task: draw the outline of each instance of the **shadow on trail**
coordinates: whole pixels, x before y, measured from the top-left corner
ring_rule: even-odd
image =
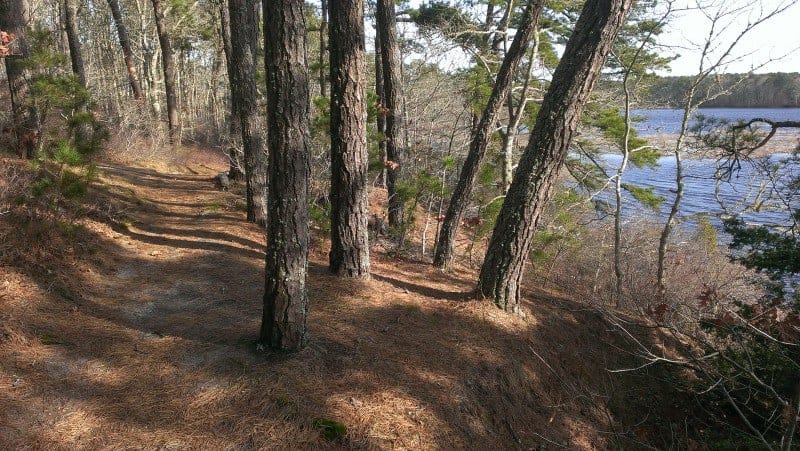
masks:
[[[423,296],[429,297],[435,300],[464,301],[471,299],[474,293],[470,292],[447,291],[425,286],[378,274],[372,272],[372,277],[376,280],[389,283],[395,287],[401,289]]]
[[[230,448],[471,448],[527,449],[545,446],[580,447],[595,437],[611,448],[655,425],[646,419],[667,400],[656,399],[645,382],[629,388],[624,377],[612,379],[606,369],[630,366],[635,359],[621,350],[626,345],[599,315],[564,299],[555,304],[531,298],[532,321],[509,317],[485,303],[464,302],[464,293],[413,283],[413,273],[434,277],[429,267],[407,262],[398,265],[398,274],[376,273],[371,281],[341,280],[327,273],[326,266],[313,260],[309,265],[309,347],[295,355],[256,351],[254,344],[261,320],[264,277],[263,253],[255,251],[257,228],[227,218],[222,225],[230,232],[158,224],[146,228],[155,235],[119,231],[138,246],[158,245],[187,252],[151,259],[146,252],[135,253],[116,240],[97,234],[84,238],[108,255],[88,255],[82,263],[58,268],[58,278],[40,274],[33,277],[43,295],[14,312],[13,333],[25,335],[31,344],[10,350],[0,341],[3,374],[14,374],[24,384],[24,395],[0,389],[0,404],[9,407],[0,413],[0,443],[98,447],[112,447],[135,442],[143,447]],[[326,442],[312,424],[319,417],[347,424],[349,433],[335,443]],[[143,169],[126,172],[149,183],[160,175]],[[470,281],[442,274],[436,283],[455,279],[454,288],[470,286]],[[609,417],[624,431],[609,439]],[[417,296],[386,296],[398,287]],[[145,210],[139,220],[153,218],[153,211]],[[158,214],[169,220],[169,210]]]

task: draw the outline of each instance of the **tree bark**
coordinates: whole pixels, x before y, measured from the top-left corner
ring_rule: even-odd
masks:
[[[366,112],[365,37],[363,11],[364,5],[363,0],[330,0],[330,66],[331,100],[330,104],[331,120],[331,249],[329,257],[330,272],[344,277],[365,278],[369,276],[370,264],[369,260],[367,182],[368,160],[366,133],[367,116]]]
[[[384,93],[383,66],[381,54],[382,50],[380,40],[380,33],[376,32],[375,39],[375,89],[377,100],[377,104],[376,125],[380,138],[378,145],[379,155],[382,160],[388,160],[386,153],[385,130],[385,117],[381,110],[384,108]],[[381,171],[379,179],[379,186],[386,189],[386,167],[384,166]]]
[[[260,225],[266,225],[267,165],[267,157],[262,136],[263,122],[259,114],[258,96],[256,86],[255,73],[259,32],[258,22],[260,6],[257,0],[229,0],[229,5],[232,59],[235,63],[229,66],[231,86],[233,115],[240,125],[244,155],[246,190],[247,220]]]
[[[400,226],[402,222],[403,201],[397,193],[397,183],[401,175],[402,166],[406,150],[404,114],[402,104],[402,91],[401,64],[399,48],[397,40],[395,6],[393,0],[378,0],[376,7],[376,22],[380,38],[383,75],[383,98],[386,115],[385,120],[385,141],[387,157],[386,168],[386,184],[389,198],[388,213],[389,224],[393,226]]]
[[[263,346],[286,351],[297,351],[305,345],[307,340],[306,322],[308,301],[306,288],[308,247],[309,243],[308,210],[310,164],[309,135],[309,77],[306,54],[306,36],[303,0],[263,0],[265,39],[265,60],[267,80],[268,121],[267,128],[269,156],[268,224],[267,228],[266,275],[263,318],[259,341]]]
[[[519,127],[525,112],[527,104],[529,100],[528,93],[533,72],[534,66],[538,60],[539,50],[538,28],[534,33],[529,65],[524,79],[519,103],[515,108],[513,100],[513,96],[509,95],[507,101],[509,117],[509,121],[503,139],[503,193],[508,192],[513,177],[514,159],[514,153],[516,149],[516,143]]]
[[[17,140],[17,144],[21,157],[34,158],[39,143],[37,111],[27,100],[29,96],[28,72],[23,60],[28,58],[30,52],[27,43],[26,35],[30,17],[29,5],[27,0],[0,0],[0,29],[14,34],[16,38],[12,50],[14,54],[4,58],[11,100],[14,129]]]
[[[239,180],[243,178],[244,174],[242,170],[243,166],[240,156],[244,152],[239,149],[238,139],[242,136],[241,121],[236,118],[235,108],[233,104],[233,90],[236,83],[234,77],[232,41],[231,34],[231,16],[227,0],[219,0],[220,16],[220,29],[219,31],[222,43],[231,94],[230,116],[228,120],[229,126],[229,136],[232,142],[228,149],[229,165],[228,177],[232,180]]]
[[[463,166],[459,180],[452,194],[448,209],[440,230],[433,264],[440,268],[448,267],[453,260],[455,240],[459,224],[465,211],[479,171],[480,166],[489,144],[498,117],[509,91],[515,72],[526,51],[527,46],[536,30],[536,24],[543,7],[543,0],[532,0],[527,5],[517,32],[499,70],[493,90],[483,111],[477,126],[473,131],[468,155]]]
[[[70,59],[73,73],[76,75],[81,86],[85,89],[87,85],[86,73],[78,34],[77,17],[77,7],[74,0],[64,0],[64,10],[65,28],[68,40]]]
[[[118,37],[123,53],[124,61],[127,71],[129,82],[134,99],[139,100],[143,99],[143,93],[135,65],[133,54],[130,41],[120,8],[118,0],[107,0],[116,26]]]
[[[180,146],[181,142],[181,120],[177,89],[176,70],[169,37],[165,21],[165,14],[161,0],[151,0],[154,10],[156,27],[162,54],[161,56],[164,75],[164,80],[167,108],[170,143],[174,145]]]
[[[478,280],[477,293],[478,297],[491,297],[500,308],[513,312],[520,312],[520,286],[527,257],[539,217],[550,197],[559,171],[563,165],[572,138],[587,100],[633,0],[588,0],[584,5],[582,12],[553,76],[550,88],[545,96],[527,147],[523,154],[495,226]]]
[[[325,56],[328,51],[326,40],[328,33],[328,0],[320,0],[321,11],[319,35],[319,71],[318,80],[320,87],[320,95],[324,97],[328,95],[327,86],[325,60]]]

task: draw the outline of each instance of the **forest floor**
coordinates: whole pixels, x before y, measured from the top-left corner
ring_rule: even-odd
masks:
[[[539,291],[525,292],[525,317],[506,315],[489,303],[468,299],[477,273],[467,265],[442,273],[425,262],[389,254],[379,245],[372,246],[372,280],[340,280],[326,272],[328,240],[317,230],[309,261],[309,347],[293,355],[258,351],[254,344],[261,320],[264,273],[264,235],[257,226],[245,222],[240,194],[216,190],[210,180],[226,163],[209,152],[193,152],[181,164],[151,168],[105,162],[89,196],[94,207],[76,219],[77,228],[39,230],[10,214],[0,218],[4,249],[0,263],[0,447],[5,449],[106,448],[165,449],[352,448],[409,449],[600,449],[641,444],[668,446],[687,428],[684,399],[661,379],[668,376],[665,369],[619,373],[608,371],[639,365],[627,341],[602,313],[578,299]],[[639,338],[657,348],[662,340],[653,329],[640,328]]]

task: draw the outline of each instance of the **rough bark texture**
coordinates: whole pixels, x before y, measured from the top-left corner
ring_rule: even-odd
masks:
[[[319,34],[319,70],[318,81],[320,89],[320,96],[328,96],[326,73],[326,65],[325,56],[328,51],[328,47],[326,43],[326,39],[328,34],[328,0],[320,0],[321,12]]]
[[[157,32],[162,53],[161,57],[164,76],[165,93],[166,97],[170,142],[174,145],[181,145],[181,121],[176,80],[176,71],[169,37],[165,21],[165,13],[161,0],[151,0],[153,5]]]
[[[385,116],[380,112],[384,104],[383,82],[383,68],[381,54],[380,34],[376,33],[374,43],[375,41],[375,90],[379,108],[376,117],[376,125],[378,133],[380,133],[381,139],[378,143],[379,155],[382,160],[387,160],[385,140],[382,139],[385,135]],[[383,188],[386,188],[386,169],[384,166],[379,177],[378,185]]]
[[[479,277],[477,292],[479,297],[491,297],[497,305],[507,311],[518,312],[520,308],[520,286],[525,263],[539,217],[551,194],[586,102],[633,0],[589,0],[585,4],[580,17],[566,47],[565,52],[554,74],[550,88],[545,96],[527,147],[523,154],[495,226]]]
[[[30,12],[27,0],[0,0],[0,30],[13,33],[16,37],[13,49],[14,55],[4,58],[12,106],[12,113],[15,133],[19,150],[21,156],[34,159],[39,141],[37,122],[37,113],[34,107],[27,102],[29,94],[28,76],[23,61],[29,54],[26,37],[27,26],[30,22]]]
[[[536,29],[536,24],[543,7],[543,0],[531,0],[525,9],[516,34],[498,72],[493,89],[476,128],[473,129],[469,152],[462,169],[460,177],[451,197],[447,212],[441,227],[434,256],[434,264],[443,269],[451,264],[454,254],[455,240],[459,224],[466,209],[483,159],[490,141],[500,112],[507,97],[514,75]]]
[[[69,48],[70,58],[73,73],[76,75],[80,84],[83,88],[87,88],[87,81],[78,33],[77,18],[77,9],[75,0],[64,0],[64,8],[65,30],[67,35]]]
[[[329,257],[330,271],[344,277],[364,278],[369,276],[370,264],[369,260],[367,182],[368,160],[366,133],[366,76],[364,40],[363,0],[330,0],[330,66],[331,100],[330,104],[331,120],[331,249]]]
[[[241,121],[236,118],[235,108],[232,104],[230,110],[231,114],[228,120],[229,126],[229,133],[232,143],[228,150],[228,154],[230,162],[228,175],[231,180],[240,180],[244,177],[243,166],[241,159],[243,152],[239,150],[238,143],[239,137],[242,136],[241,125]],[[218,0],[220,11],[220,29],[219,31],[222,42],[222,47],[225,59],[230,89],[232,91],[235,84],[233,62],[231,35],[231,24],[230,13],[227,0]],[[231,104],[233,101],[233,92],[231,92]]]
[[[258,0],[229,0],[229,7],[231,38],[231,56],[235,63],[229,67],[231,84],[232,104],[233,115],[240,125],[244,155],[247,213],[247,220],[262,225],[266,225],[267,159],[262,132],[264,124],[260,117],[255,77],[257,46],[259,35],[258,21],[260,8]]]
[[[129,37],[123,19],[118,0],[108,0],[108,4],[117,30],[118,37],[122,50],[128,78],[134,99],[139,100],[143,98],[142,88],[140,83],[135,65],[133,54]]]
[[[376,18],[378,31],[380,38],[381,55],[383,74],[383,105],[386,110],[385,127],[385,142],[387,158],[386,183],[389,198],[388,217],[390,225],[395,226],[401,225],[402,219],[403,201],[397,194],[396,186],[400,176],[406,148],[404,128],[404,114],[402,106],[402,86],[400,53],[397,40],[395,6],[393,0],[378,0],[376,7]]]
[[[266,73],[267,77],[269,173],[266,273],[263,319],[259,343],[274,349],[296,352],[306,344],[307,293],[306,289],[308,248],[309,242],[308,209],[310,162],[309,139],[309,78],[306,55],[306,37],[303,0],[263,0],[264,16]]]

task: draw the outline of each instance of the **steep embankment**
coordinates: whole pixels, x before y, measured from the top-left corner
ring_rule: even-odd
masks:
[[[316,237],[310,263],[310,346],[296,356],[257,352],[253,344],[260,324],[264,239],[258,227],[245,223],[241,198],[234,192],[216,191],[209,179],[225,162],[204,162],[176,172],[106,164],[76,229],[40,231],[38,238],[25,231],[33,226],[15,213],[4,217],[0,229],[4,237],[0,274],[0,438],[2,448],[111,447],[236,449],[345,447],[372,448],[599,448],[645,440],[666,446],[673,439],[658,428],[671,426],[666,413],[680,410],[667,388],[641,372],[613,375],[606,370],[636,364],[625,342],[599,314],[579,302],[542,293],[527,293],[527,318],[507,316],[488,304],[464,299],[475,279],[474,271],[463,267],[446,275],[423,263],[386,256],[380,246],[373,246],[373,280],[360,282],[338,280],[326,273],[327,240]],[[346,435],[324,438],[324,420],[332,420],[347,426]]]

